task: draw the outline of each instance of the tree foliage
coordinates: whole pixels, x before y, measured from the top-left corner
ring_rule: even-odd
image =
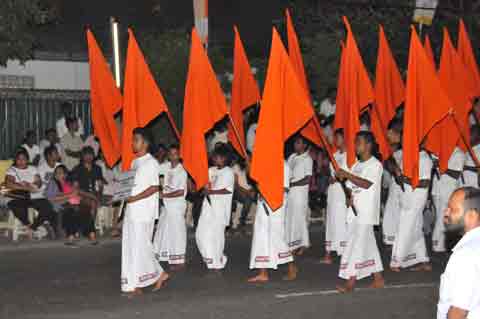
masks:
[[[5,65],[8,59],[18,59],[23,62],[32,57],[36,43],[34,34],[36,26],[48,23],[55,19],[55,7],[53,1],[43,0],[0,0],[0,64]]]

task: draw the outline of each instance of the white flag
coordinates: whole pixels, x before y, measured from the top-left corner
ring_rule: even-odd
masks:
[[[207,47],[208,41],[208,0],[193,0],[194,12],[195,27],[198,33],[203,44]]]
[[[438,4],[438,0],[416,0],[416,7],[414,13],[413,21],[420,24],[427,25],[431,25],[435,14],[435,10]]]

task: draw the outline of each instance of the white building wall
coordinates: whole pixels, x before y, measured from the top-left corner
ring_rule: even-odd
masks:
[[[27,76],[34,77],[34,89],[71,90],[89,90],[89,66],[87,62],[55,61],[32,60],[27,62],[23,65],[17,60],[9,60],[6,67],[0,67],[0,75]]]

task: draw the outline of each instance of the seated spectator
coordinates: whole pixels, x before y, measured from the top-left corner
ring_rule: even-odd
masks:
[[[24,143],[21,147],[25,149],[27,152],[29,156],[30,163],[34,165],[35,166],[37,166],[40,160],[40,149],[38,145],[36,143],[36,136],[34,131],[33,130],[29,130],[26,134],[24,141]]]
[[[91,233],[94,227],[90,212],[81,209],[81,197],[79,193],[78,186],[73,185],[67,181],[67,170],[64,165],[60,165],[55,168],[54,175],[47,186],[46,193],[47,198],[51,201],[56,212],[64,216],[62,225],[65,231],[67,238],[66,245],[75,246],[74,237],[79,237],[80,233],[88,234]]]
[[[82,122],[81,119],[77,119],[76,116],[74,106],[69,102],[64,102],[61,106],[63,113],[63,117],[58,120],[56,124],[57,135],[60,139],[64,137],[63,136],[67,134],[69,130],[67,120],[69,118],[75,118],[77,123],[78,129],[75,133],[76,136],[80,137],[84,136],[84,127]]]
[[[232,167],[235,176],[234,201],[243,204],[239,222],[241,227],[244,227],[251,207],[256,198],[256,192],[250,184],[248,180],[245,163],[244,159],[236,159]],[[234,223],[233,228],[235,229],[237,225],[235,224],[239,221],[233,220],[232,222]]]
[[[79,189],[79,193],[81,197],[80,210],[82,210],[82,215],[86,215],[89,211],[92,222],[92,226],[89,230],[88,237],[93,242],[97,244],[94,225],[97,209],[100,204],[100,195],[103,191],[104,178],[100,167],[94,163],[94,150],[89,146],[82,148],[81,163],[72,170],[71,177],[74,183],[78,183]]]
[[[41,140],[39,145],[40,149],[40,154],[41,158],[40,160],[40,164],[44,162],[45,160],[44,154],[46,149],[51,146],[53,146],[56,148],[59,155],[59,160],[57,161],[61,162],[64,156],[63,149],[59,141],[56,130],[52,128],[50,128],[46,130],[45,135],[45,139]]]
[[[76,118],[69,118],[65,121],[67,122],[68,131],[61,139],[61,144],[65,153],[64,163],[67,169],[71,170],[80,163],[81,151],[83,147],[83,142],[81,138],[77,135],[78,129],[78,122]]]
[[[28,154],[24,149],[20,149],[16,154],[14,163],[6,172],[6,179],[5,183],[6,187],[13,191],[8,195],[14,199],[8,202],[8,206],[12,211],[17,219],[21,221],[23,225],[27,226],[29,230],[29,237],[32,238],[33,232],[41,225],[48,221],[50,227],[45,227],[51,236],[55,237],[54,230],[57,225],[57,217],[50,202],[46,199],[41,191],[42,183],[40,176],[36,167],[29,165],[29,159]],[[29,219],[28,212],[29,207],[34,209],[39,213],[32,224]]]
[[[94,135],[93,134],[89,136],[85,139],[84,146],[90,146],[94,150],[95,158],[96,158],[99,156],[100,146],[98,138]]]

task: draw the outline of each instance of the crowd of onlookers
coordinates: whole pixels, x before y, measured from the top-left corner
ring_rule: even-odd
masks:
[[[112,234],[115,238],[121,233],[118,227],[121,214],[118,203],[111,204],[114,188],[114,183],[120,172],[119,165],[109,168],[104,162],[98,141],[94,135],[86,136],[82,121],[74,115],[74,108],[69,102],[62,103],[63,116],[56,122],[56,127],[47,129],[39,144],[34,130],[27,131],[22,144],[16,150],[12,166],[6,171],[6,177],[2,187],[9,191],[4,193],[8,208],[27,229],[28,238],[32,238],[39,227],[43,227],[50,238],[66,238],[67,245],[75,245],[75,240],[84,234],[93,244],[97,243],[95,224],[98,208],[102,206],[113,206]],[[249,179],[245,161],[231,149],[230,163],[235,173],[235,190],[231,231],[243,230],[248,220],[253,220],[255,210],[251,209],[257,198],[257,191]],[[324,208],[326,204],[326,190],[328,186],[328,158],[323,150],[311,148],[310,153],[314,161],[315,174],[311,184],[311,206]],[[331,90],[321,105],[319,115],[327,135],[331,135],[333,123],[335,91]],[[208,151],[212,152],[219,144],[228,144],[227,127],[226,121],[222,121],[206,136]],[[249,154],[253,151],[258,115],[258,108],[254,108],[246,114],[246,147]],[[191,226],[195,227],[199,217],[203,198],[202,194],[194,191],[194,187],[189,187],[190,191],[187,197],[192,206],[190,220]],[[153,146],[151,152],[161,164],[167,162],[167,148],[161,144]],[[29,209],[35,209],[33,221]]]

